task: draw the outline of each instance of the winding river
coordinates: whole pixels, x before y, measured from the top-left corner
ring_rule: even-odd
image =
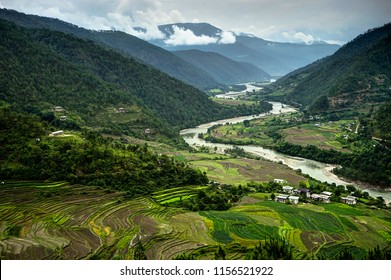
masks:
[[[332,165],[323,163],[298,157],[293,157],[268,149],[259,146],[245,145],[235,145],[247,151],[269,160],[282,163],[296,170],[301,169],[302,173],[307,174],[316,179],[323,182],[334,183],[338,185],[345,185],[352,184],[341,179],[330,171],[335,167]],[[216,124],[237,123],[252,119],[264,117],[269,114],[274,114],[276,115],[286,113],[294,112],[297,110],[290,106],[277,102],[270,102],[273,106],[273,108],[269,113],[221,120],[200,125],[194,128],[184,129],[180,133],[186,142],[191,146],[201,146],[216,147],[220,150],[222,150],[233,147],[233,145],[208,142],[198,137],[198,133],[206,133],[209,128]],[[391,201],[391,192],[383,192],[371,189],[367,189],[361,186],[353,184],[353,185],[368,192],[372,197],[382,196],[387,202]]]

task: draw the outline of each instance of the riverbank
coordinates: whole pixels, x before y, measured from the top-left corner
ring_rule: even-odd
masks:
[[[358,188],[367,191],[373,197],[381,196],[387,201],[391,201],[391,192],[384,192],[361,185],[341,178],[331,172],[334,167],[333,165],[323,163],[303,158],[286,155],[275,151],[271,149],[264,148],[259,146],[247,145],[237,145],[217,143],[212,143],[199,138],[198,135],[201,133],[206,133],[209,128],[215,125],[230,123],[237,123],[258,118],[261,118],[270,114],[274,114],[276,115],[298,111],[294,107],[277,102],[270,102],[274,108],[269,113],[244,117],[226,119],[200,125],[194,128],[185,129],[180,132],[185,141],[191,146],[199,147],[204,146],[213,148],[215,147],[220,150],[231,149],[235,146],[242,148],[247,152],[275,162],[284,164],[289,167],[295,170],[300,169],[303,174],[307,174],[313,178],[322,182],[333,183],[340,185],[353,185]]]

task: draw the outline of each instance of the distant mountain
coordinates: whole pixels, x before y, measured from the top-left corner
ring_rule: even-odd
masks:
[[[205,52],[197,50],[187,50],[183,51],[175,51],[174,54],[185,60],[206,72],[216,80],[221,83],[226,84],[232,84],[250,82],[270,80],[271,76],[250,63],[242,62],[238,62],[225,57],[217,53],[211,52]]]
[[[359,103],[371,103],[384,102],[391,99],[391,22],[379,28],[370,30],[354,39],[354,40],[345,45],[333,55],[318,61],[306,67],[297,70],[287,75],[276,82],[273,86],[274,93],[284,95],[287,101],[299,103],[314,110],[344,108]]]
[[[222,30],[208,23],[174,23],[176,24],[171,24],[161,25],[158,27],[161,32],[168,38],[172,35],[174,34],[174,26],[176,26],[185,30],[190,30],[197,36],[202,36],[202,35],[210,37],[222,38],[219,34],[223,33],[222,32]]]
[[[245,62],[250,63],[273,76],[282,76],[298,68],[306,65],[335,52],[340,47],[337,45],[332,45],[324,42],[310,45],[287,43],[280,43],[264,40],[251,35],[242,34],[240,35],[235,35],[234,40],[228,41],[223,41],[225,33],[222,30],[207,23],[176,23],[172,24],[164,25],[159,26],[159,30],[166,36],[166,39],[150,41],[153,43],[171,51],[196,49],[207,52],[215,52],[239,62]],[[188,42],[185,44],[173,44],[173,39],[178,28],[182,30],[187,30],[193,32],[194,36],[200,37],[202,36],[211,37],[208,44],[192,44]],[[201,40],[199,42],[206,42]]]
[[[132,57],[136,58],[142,62],[152,66],[182,81],[201,89],[208,89],[218,87],[220,84],[204,72],[167,51],[134,36],[118,31],[96,31],[88,30],[60,20],[51,18],[23,14],[16,11],[4,9],[0,9],[0,18],[10,21],[27,28],[44,28],[75,35],[80,38],[88,39],[103,44]]]

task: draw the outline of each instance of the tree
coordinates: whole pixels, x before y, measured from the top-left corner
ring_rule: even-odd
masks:
[[[222,259],[220,260],[225,260],[226,258],[226,253],[225,251],[221,246],[220,244],[216,252],[215,253],[215,260]]]

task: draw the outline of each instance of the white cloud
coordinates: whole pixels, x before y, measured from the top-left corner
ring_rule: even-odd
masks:
[[[308,45],[313,43],[314,41],[314,37],[310,34],[305,34],[302,32],[282,32],[282,35],[284,39],[288,42],[295,43],[304,43]]]
[[[197,36],[191,30],[178,27],[178,26],[174,25],[173,28],[174,33],[167,39],[165,40],[165,44],[174,46],[181,45],[205,45],[213,43],[217,43],[218,39],[219,38],[215,38],[211,37],[205,35]]]
[[[219,39],[218,43],[223,44],[232,44],[236,42],[236,36],[231,32],[228,31],[224,31],[219,34],[221,38]]]
[[[334,44],[339,45],[341,46],[345,44],[346,42],[341,41],[337,40],[322,40],[325,42],[329,44]]]
[[[265,0],[225,0],[224,3],[220,0],[199,1],[191,0],[52,0],[0,0],[0,7],[18,10],[25,13],[53,17],[90,29],[106,29],[113,28],[127,32],[145,39],[152,38],[161,38],[162,34],[157,30],[157,25],[181,22],[207,22],[224,30],[231,30],[238,34],[243,33],[249,33],[268,40],[311,43],[311,36],[315,41],[319,37],[347,42],[366,30],[383,24],[390,21],[391,0],[324,0],[320,1],[306,0],[285,1]],[[142,27],[146,32],[137,32],[136,27]],[[117,20],[113,22],[109,15],[115,14]],[[285,33],[285,38],[281,33],[291,30],[292,31]]]
[[[31,14],[57,18],[88,29],[101,30],[116,29],[137,36],[143,39],[160,39],[165,36],[158,29],[159,24],[184,21],[185,20],[180,11],[176,9],[164,10],[160,0],[83,0],[73,1],[53,0],[49,1],[45,0],[1,0],[0,5],[12,9]],[[134,28],[142,28],[145,32],[140,31]]]

